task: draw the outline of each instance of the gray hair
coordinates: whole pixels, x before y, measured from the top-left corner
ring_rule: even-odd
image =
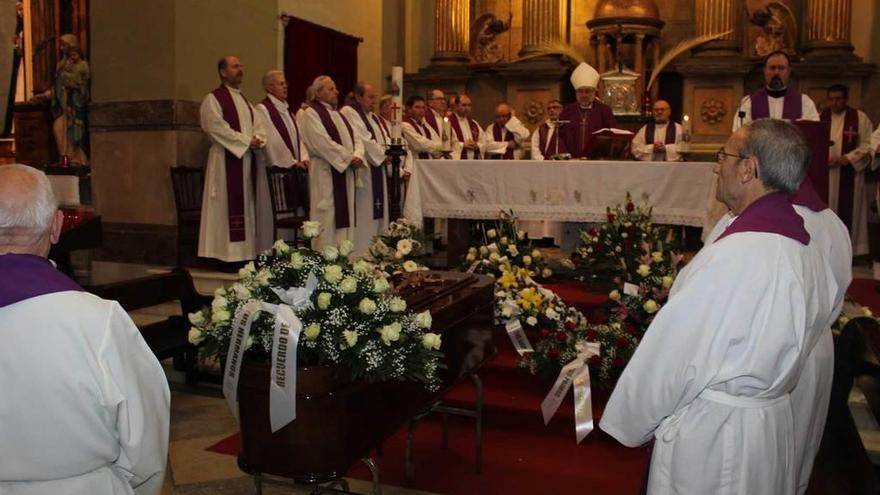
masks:
[[[0,165],[0,236],[9,231],[21,230],[28,231],[34,234],[41,234],[49,230],[52,225],[57,206],[53,191],[48,179],[44,173],[32,167],[22,164]],[[6,192],[3,185],[9,188]]]
[[[762,118],[745,125],[742,145],[739,151],[740,155],[757,157],[759,164],[758,170],[759,178],[767,189],[789,193],[797,191],[806,173],[806,166],[809,156],[809,147],[802,134],[796,126],[785,120]]]
[[[271,85],[274,80],[276,76],[281,75],[280,76],[284,77],[284,72],[280,70],[274,69],[266,72],[262,79],[262,85],[264,89],[268,91],[269,86]]]
[[[320,75],[314,79],[312,83],[307,90],[307,98],[309,101],[315,98],[317,94],[324,86],[328,81],[332,81],[332,77],[325,75]],[[308,98],[310,91],[311,93],[311,98]]]

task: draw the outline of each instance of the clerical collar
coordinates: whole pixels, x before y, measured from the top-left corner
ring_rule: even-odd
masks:
[[[227,89],[233,92],[241,93],[240,92],[242,91],[238,88],[235,88],[226,84],[224,84]]]
[[[582,110],[591,110],[593,105],[593,102],[589,103],[591,104],[585,106],[580,104],[578,104],[578,108]]]
[[[783,97],[786,95],[787,91],[787,87],[779,90],[775,90],[768,88],[766,88],[767,93],[769,97],[778,98]]]
[[[275,105],[285,109],[289,108],[289,104],[287,102],[280,99],[271,94],[267,93],[267,96]]]

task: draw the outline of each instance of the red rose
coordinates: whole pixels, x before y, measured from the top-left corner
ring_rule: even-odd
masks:
[[[631,212],[634,211],[635,208],[633,203],[630,202],[626,204],[626,210],[627,212]]]
[[[625,238],[627,239],[623,239],[622,243],[625,250],[630,250],[632,246],[632,240],[629,238]]]
[[[625,323],[624,326],[624,330],[628,333],[632,335],[636,335],[636,327],[630,323]]]
[[[557,331],[555,336],[557,341],[563,343],[561,342],[566,342],[567,338],[567,335],[562,331]]]
[[[595,228],[591,228],[588,232],[589,235],[593,237],[595,237],[598,233],[596,229]]]
[[[626,363],[622,357],[615,357],[612,361],[612,365],[615,367],[620,368],[624,367]]]
[[[610,211],[607,215],[608,222],[610,223],[615,221],[616,217],[617,216],[613,213],[610,213]]]
[[[570,320],[566,320],[564,325],[567,330],[570,331],[574,331],[576,327],[576,326],[575,322]]]
[[[616,344],[619,349],[624,349],[628,347],[629,345],[629,341],[626,337],[622,336],[621,336],[616,339]]]
[[[550,334],[550,330],[546,328],[541,328],[540,331],[541,337],[545,338],[549,336]]]
[[[600,356],[594,355],[589,358],[588,363],[591,366],[597,367],[601,365],[601,360]]]
[[[577,253],[572,253],[570,260],[571,261],[573,265],[577,266],[581,263],[582,259],[581,255]]]
[[[586,332],[586,337],[588,341],[594,341],[597,339],[598,335],[596,331],[591,329]]]
[[[600,254],[602,251],[602,245],[598,243],[597,243],[593,245],[593,248],[594,254]]]
[[[556,349],[556,348],[552,346],[548,348],[546,352],[546,356],[550,359],[557,359],[559,355],[559,353]]]

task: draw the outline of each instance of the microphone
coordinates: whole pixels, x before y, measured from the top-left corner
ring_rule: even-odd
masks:
[[[743,124],[743,120],[746,114],[745,115],[745,111],[740,110],[737,114],[740,120],[740,126],[741,128]]]

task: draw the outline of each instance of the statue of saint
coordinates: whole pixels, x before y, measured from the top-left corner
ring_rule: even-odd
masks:
[[[65,34],[60,37],[61,60],[57,64],[53,88],[46,91],[42,97],[51,99],[52,112],[54,119],[52,127],[61,162],[69,161],[69,163],[79,165],[88,165],[88,159],[83,149],[84,143],[87,137],[87,110],[89,95],[90,70],[76,36],[72,34]]]

